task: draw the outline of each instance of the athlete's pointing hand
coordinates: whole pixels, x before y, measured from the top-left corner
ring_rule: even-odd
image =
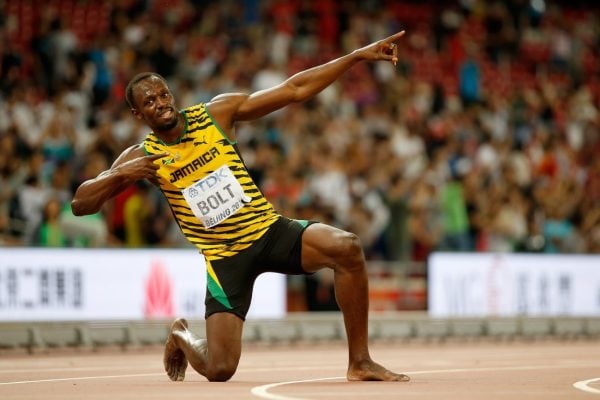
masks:
[[[361,56],[365,60],[370,60],[374,61],[383,60],[389,60],[396,66],[398,59],[398,48],[397,43],[398,39],[404,35],[406,31],[401,31],[385,39],[376,42],[359,49],[355,50],[355,53]]]
[[[118,166],[119,172],[133,181],[138,180],[147,179],[157,184],[156,177],[156,171],[161,167],[155,161],[170,155],[167,153],[158,153],[160,154],[146,155],[132,159]]]
[[[157,177],[156,173],[160,166],[155,162],[169,154],[167,152],[153,155],[145,155],[142,147],[138,145],[133,145],[122,153],[113,164],[111,168],[101,173],[97,177],[84,181],[78,188],[71,204],[72,210],[75,216],[92,214],[98,212],[102,206],[106,201],[122,191],[131,184],[139,180],[147,179],[154,184],[158,185]]]

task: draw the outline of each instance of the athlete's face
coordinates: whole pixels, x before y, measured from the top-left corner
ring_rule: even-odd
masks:
[[[152,76],[139,82],[134,86],[132,94],[133,96],[135,107],[132,111],[135,116],[142,119],[155,131],[167,131],[175,127],[178,122],[178,111],[174,104],[174,99],[172,94],[164,81],[157,77]]]

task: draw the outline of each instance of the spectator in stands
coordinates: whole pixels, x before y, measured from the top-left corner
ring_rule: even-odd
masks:
[[[70,114],[71,110],[58,106],[44,129],[34,147],[41,149],[48,171],[47,176],[57,163],[65,163],[73,159],[76,146],[76,135],[74,131],[74,121]]]
[[[62,230],[59,218],[62,206],[61,202],[57,199],[51,197],[44,206],[42,219],[39,225],[35,231],[33,237],[31,244],[35,246],[46,247],[66,247],[67,243],[66,236]]]

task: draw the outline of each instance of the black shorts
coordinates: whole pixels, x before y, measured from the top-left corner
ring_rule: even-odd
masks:
[[[268,230],[265,234],[250,247],[233,256],[209,262],[220,284],[217,288],[209,276],[205,302],[206,310],[205,314],[206,318],[215,313],[222,312],[231,312],[244,320],[250,306],[254,282],[259,275],[265,272],[274,272],[286,274],[307,274],[301,267],[301,236],[306,227],[313,223],[312,221],[296,220],[280,217]]]

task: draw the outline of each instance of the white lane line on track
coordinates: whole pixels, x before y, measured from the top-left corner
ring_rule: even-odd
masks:
[[[63,381],[78,380],[108,379],[117,378],[141,377],[154,376],[166,376],[166,373],[163,372],[159,373],[130,374],[122,375],[93,376],[79,377],[55,378],[21,381],[0,382],[0,386],[26,384],[59,382]],[[237,373],[252,372],[294,371],[312,371],[316,369],[331,369],[340,370],[339,365],[335,366],[304,366],[298,367],[256,368],[238,369]],[[57,369],[48,369],[43,372],[52,372],[67,371],[67,369],[61,368]],[[20,370],[20,372],[26,372],[35,373],[40,371],[35,369],[31,369],[29,370]],[[87,368],[74,368],[69,371],[80,371],[87,370]]]
[[[23,384],[42,383],[56,382],[67,381],[92,380],[99,379],[106,379],[127,378],[138,377],[161,376],[166,375],[163,373],[150,373],[146,374],[138,374],[118,375],[96,376],[78,377],[58,378],[38,380],[22,381],[4,382],[0,382],[0,386],[13,385]]]
[[[564,365],[548,365],[526,366],[487,367],[481,368],[466,368],[444,369],[413,371],[403,371],[402,373],[410,376],[415,375],[427,374],[450,373],[475,372],[517,371],[555,369],[590,367],[595,367],[599,364],[593,364],[591,365],[574,365],[570,366]],[[273,394],[268,391],[274,388],[292,384],[326,381],[329,380],[343,380],[347,378],[343,376],[341,377],[335,377],[319,378],[303,380],[282,382],[269,384],[255,387],[251,389],[251,393],[258,397],[269,400],[310,400],[312,399]],[[600,392],[599,390],[587,387],[587,383],[600,379],[596,379],[585,381],[585,385],[581,385],[586,389],[577,388],[592,393]]]
[[[104,371],[108,370],[115,371],[120,370],[129,371],[133,368],[129,367],[120,367],[106,366],[104,367],[71,367],[49,368],[39,368],[19,369],[0,371],[0,375],[4,374],[5,375],[24,373],[34,373],[59,372],[75,372]],[[156,368],[138,368],[143,369],[156,370]]]
[[[304,380],[292,381],[275,383],[254,387],[251,389],[251,393],[256,396],[264,399],[273,400],[309,400],[309,399],[294,397],[273,394],[269,393],[269,389],[281,386],[292,384],[304,383],[311,382],[317,382],[329,380],[335,380],[346,379],[343,375],[342,377],[335,377],[319,378]]]
[[[600,381],[600,378],[592,378],[594,379],[590,379],[582,381],[575,382],[573,385],[575,388],[583,391],[589,393],[596,394],[600,394],[600,389],[593,388],[588,386],[590,383]]]

